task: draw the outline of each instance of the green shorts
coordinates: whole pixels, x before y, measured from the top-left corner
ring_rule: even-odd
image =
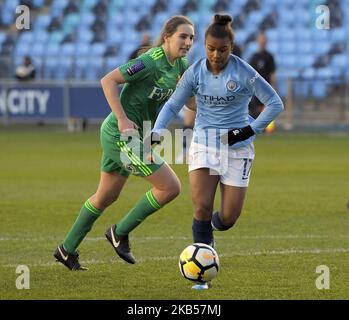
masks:
[[[106,122],[101,126],[100,137],[103,152],[101,162],[101,171],[106,172],[116,172],[123,176],[127,177],[131,174],[143,177],[149,176],[160,168],[165,161],[155,152],[151,149],[151,155],[144,155],[143,144],[138,135],[129,136],[127,140],[122,139],[117,129],[112,133]]]

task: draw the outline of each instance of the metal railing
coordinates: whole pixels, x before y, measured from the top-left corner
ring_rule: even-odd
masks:
[[[287,78],[287,93],[284,100],[285,106],[285,111],[279,121],[283,128],[287,130],[296,129],[314,129],[318,128],[339,129],[349,129],[349,83],[346,83],[345,79],[341,77],[321,78],[306,79],[301,77]]]

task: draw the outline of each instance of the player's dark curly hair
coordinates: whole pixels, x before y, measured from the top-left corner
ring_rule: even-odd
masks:
[[[213,37],[218,38],[223,38],[228,37],[231,41],[232,46],[234,43],[234,32],[232,26],[232,17],[229,15],[225,15],[215,14],[213,18],[213,22],[210,24],[206,30],[205,35],[205,40],[209,34]]]

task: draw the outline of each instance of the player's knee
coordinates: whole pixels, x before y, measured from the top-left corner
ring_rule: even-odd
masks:
[[[234,218],[230,218],[224,219],[223,217],[222,222],[224,225],[225,227],[226,225],[227,230],[231,228],[235,225],[236,221],[236,219]]]
[[[197,217],[199,219],[204,220],[208,217],[210,217],[212,213],[212,209],[211,206],[208,206],[204,204],[200,204],[202,205],[196,205],[195,208],[195,217]]]
[[[168,188],[168,195],[171,200],[175,198],[180,194],[181,190],[181,185],[179,180],[174,180]]]
[[[233,227],[236,222],[237,218],[234,214],[234,216],[223,216],[221,217],[218,212],[215,212],[212,216],[212,225],[215,230],[219,231],[223,231],[228,230]]]

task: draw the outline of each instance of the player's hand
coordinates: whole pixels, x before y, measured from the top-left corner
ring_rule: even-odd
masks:
[[[146,136],[143,141],[143,145],[145,154],[146,154],[150,153],[152,146],[156,145],[161,143],[160,135],[156,132],[151,132],[150,135]]]
[[[119,119],[118,120],[118,126],[120,133],[126,133],[134,131],[138,129],[138,127],[134,122],[130,120],[126,117],[125,118]]]
[[[155,132],[151,132],[150,135],[146,136],[143,141],[143,145],[147,148],[146,149],[152,148],[151,147],[156,144],[160,144],[161,142],[160,136],[159,133]]]
[[[255,133],[249,124],[248,126],[241,128],[237,128],[229,130],[227,134],[222,135],[221,140],[222,143],[231,146],[238,142],[243,141],[249,138],[255,134]]]
[[[151,132],[150,138],[150,142],[151,146],[155,145],[156,144],[160,144],[161,142],[160,135],[156,132]]]

